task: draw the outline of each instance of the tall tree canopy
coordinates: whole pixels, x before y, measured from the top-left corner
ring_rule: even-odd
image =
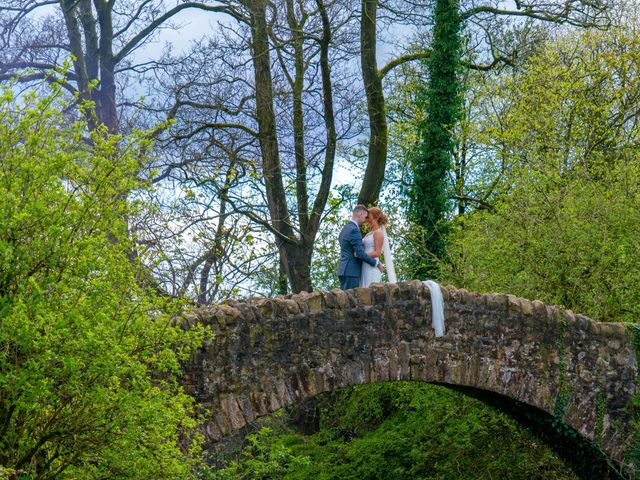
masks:
[[[636,320],[638,313],[637,283],[640,266],[637,259],[640,219],[639,135],[640,79],[637,28],[607,32],[569,33],[552,39],[510,80],[500,82],[490,94],[508,103],[502,128],[494,128],[492,134],[503,146],[499,154],[506,161],[507,169],[501,180],[503,194],[496,198],[494,211],[483,211],[466,216],[457,229],[451,249],[451,280],[476,291],[504,291],[561,305],[587,314],[600,321]]]
[[[352,19],[345,2],[314,1],[304,2],[239,2],[234,11],[234,20],[206,47],[197,44],[189,55],[191,63],[177,67],[179,83],[176,87],[176,136],[165,138],[169,145],[192,145],[192,149],[235,163],[234,172],[247,172],[242,187],[229,189],[227,197],[230,210],[244,216],[272,237],[290,286],[295,291],[312,289],[310,269],[314,245],[329,196],[338,141],[355,135],[356,106],[352,99],[357,96],[352,87],[354,72],[348,68],[353,44]],[[198,176],[195,183],[201,186],[212,182],[212,177],[201,153],[192,158]]]
[[[102,1],[80,0],[3,0],[0,4],[0,39],[3,48],[0,54],[0,80],[5,80],[21,73],[20,82],[42,79],[54,82],[60,77],[58,71],[70,55],[73,63],[73,72],[66,74],[65,88],[82,100],[88,99],[94,102],[95,110],[88,109],[90,127],[94,128],[99,124],[106,125],[109,132],[117,132],[119,128],[119,113],[118,106],[124,99],[117,95],[118,76],[124,77],[126,73],[135,69],[137,65],[132,59],[133,53],[142,46],[175,15],[184,9],[195,8],[210,11],[227,12],[226,6],[212,5],[201,2],[182,2],[168,9],[162,0],[142,0],[130,1],[112,0]]]
[[[459,2],[458,9],[468,41],[464,64],[467,68],[486,70],[501,65],[514,65],[517,58],[522,58],[537,39],[530,26],[537,23],[591,27],[604,27],[610,23],[611,2],[603,1],[594,2],[581,0],[559,3],[532,0],[527,2]],[[366,172],[358,198],[360,203],[368,204],[377,203],[385,175],[388,150],[385,97],[382,81],[393,70],[406,63],[428,58],[434,48],[430,45],[419,42],[418,48],[404,48],[405,52],[390,59],[382,68],[378,69],[376,50],[378,27],[378,12],[383,11],[386,25],[406,24],[423,27],[436,23],[433,7],[434,2],[397,2],[393,0],[362,0],[360,28],[361,36],[361,62],[370,128]]]
[[[20,74],[20,83],[44,78],[55,83],[65,62],[72,64],[64,86],[79,102],[90,100],[96,109],[84,109],[90,130],[106,124],[108,132],[129,131],[153,121],[173,120],[173,124],[163,123],[150,134],[159,141],[149,164],[142,166],[139,174],[162,187],[155,195],[156,211],[132,220],[131,225],[143,242],[138,248],[159,280],[157,285],[173,295],[188,295],[204,303],[238,292],[238,287],[263,277],[274,263],[293,291],[312,289],[311,268],[314,248],[329,201],[337,152],[368,130],[369,142],[359,201],[368,204],[377,203],[386,173],[388,134],[384,79],[397,67],[431,55],[429,42],[405,49],[379,69],[377,51],[379,29],[400,25],[433,24],[432,2],[361,1],[359,12],[350,1],[288,1],[213,0],[198,2],[151,0],[121,1],[61,0],[0,1],[0,81]],[[470,42],[463,65],[481,70],[512,62],[529,40],[527,22],[567,23],[573,25],[600,25],[606,17],[606,4],[578,0],[560,5],[535,1],[505,5],[461,3],[459,13]],[[196,40],[189,51],[142,59],[138,53],[186,9],[221,14],[220,27]],[[146,82],[148,96],[141,101],[141,82]],[[366,101],[366,117],[360,106]],[[346,147],[344,158],[351,161]]]

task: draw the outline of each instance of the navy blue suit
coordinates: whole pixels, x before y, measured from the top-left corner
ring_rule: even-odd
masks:
[[[340,288],[344,290],[357,287],[359,286],[363,261],[375,267],[377,263],[376,259],[369,256],[365,253],[359,228],[355,222],[351,221],[341,229],[339,237],[340,251],[340,258],[338,268],[338,275],[340,282]]]

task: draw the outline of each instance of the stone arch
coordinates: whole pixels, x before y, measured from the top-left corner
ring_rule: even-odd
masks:
[[[259,417],[334,389],[360,384],[394,380],[407,380],[450,384],[498,393],[561,418],[587,440],[596,444],[620,466],[632,439],[629,404],[635,392],[637,368],[633,337],[623,324],[599,323],[581,315],[510,295],[479,294],[451,287],[443,288],[446,334],[437,339],[431,327],[431,306],[429,290],[419,281],[395,284],[379,284],[347,291],[336,290],[229,302],[215,307],[198,309],[189,319],[210,326],[213,333],[187,367],[184,379],[185,387],[210,414],[206,426],[208,440],[216,441]]]

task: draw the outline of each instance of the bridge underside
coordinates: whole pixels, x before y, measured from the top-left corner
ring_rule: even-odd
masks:
[[[325,392],[348,386],[394,380],[406,380],[445,384],[496,393],[543,411],[565,423],[621,465],[632,438],[629,406],[635,390],[637,367],[633,339],[624,325],[599,323],[567,311],[507,295],[481,295],[448,287],[444,288],[446,334],[436,339],[431,325],[431,305],[429,291],[420,281],[396,284],[375,285],[368,289],[340,290],[228,303],[196,312],[191,319],[211,326],[215,335],[208,340],[187,369],[184,385],[211,414],[206,432],[213,442],[258,418]]]

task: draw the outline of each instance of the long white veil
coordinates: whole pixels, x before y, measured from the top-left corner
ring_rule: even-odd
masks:
[[[429,288],[431,297],[432,309],[432,327],[434,328],[436,337],[440,337],[444,335],[445,330],[444,323],[444,303],[442,293],[439,284],[431,280],[428,280],[423,283]]]
[[[385,261],[385,266],[388,276],[389,283],[397,283],[397,278],[394,263],[393,257],[390,246],[385,226],[384,225],[381,227],[384,235],[383,246],[383,253]]]
[[[441,337],[445,334],[444,317],[444,302],[440,286],[437,282],[430,280],[422,282],[428,287],[430,291],[432,307],[432,327],[434,328],[436,337]],[[382,229],[384,235],[383,246],[383,251],[389,283],[397,283],[397,278],[392,254],[385,226],[383,224]]]

